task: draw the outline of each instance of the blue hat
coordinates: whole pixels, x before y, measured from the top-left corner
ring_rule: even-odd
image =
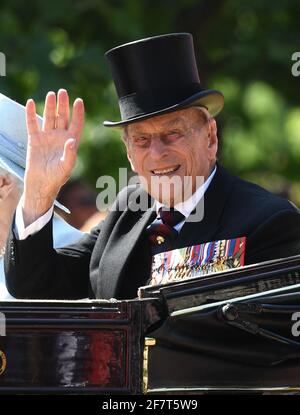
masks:
[[[15,176],[23,182],[24,178],[26,162],[27,140],[28,136],[26,122],[26,118],[25,107],[0,93],[0,167],[4,169]],[[70,213],[68,209],[55,200],[55,205],[65,211]],[[43,120],[42,117],[37,116],[38,122],[41,128]]]

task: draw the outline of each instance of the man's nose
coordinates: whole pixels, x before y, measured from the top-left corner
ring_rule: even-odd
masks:
[[[150,152],[152,159],[153,159],[155,160],[160,159],[166,155],[167,155],[168,151],[167,146],[160,137],[156,137],[151,140]]]

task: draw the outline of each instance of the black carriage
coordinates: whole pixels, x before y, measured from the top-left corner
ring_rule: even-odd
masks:
[[[245,392],[254,393],[300,393],[300,255],[290,258],[282,259],[159,286],[141,287],[137,299],[125,301],[104,300],[58,301],[20,300],[0,302],[0,394],[33,393],[120,394]]]

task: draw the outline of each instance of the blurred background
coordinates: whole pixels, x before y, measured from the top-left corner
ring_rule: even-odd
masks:
[[[220,146],[219,159],[233,173],[255,182],[300,204],[300,104],[299,97],[300,77],[294,77],[291,73],[293,52],[300,51],[300,33],[299,28],[300,0],[209,0],[132,0],[128,1],[108,0],[53,0],[49,2],[32,0],[1,0],[0,18],[0,51],[6,55],[6,77],[0,77],[0,91],[24,104],[27,98],[32,97],[37,100],[39,113],[43,113],[43,101],[48,90],[68,89],[72,100],[78,96],[84,99],[87,117],[77,165],[74,174],[74,179],[82,178],[96,191],[96,179],[101,175],[111,175],[118,179],[118,167],[129,167],[119,133],[101,126],[103,119],[119,120],[117,98],[104,55],[105,51],[120,44],[141,38],[176,31],[189,32],[193,34],[200,76],[205,87],[220,89],[225,94],[225,108],[217,119],[220,135]]]

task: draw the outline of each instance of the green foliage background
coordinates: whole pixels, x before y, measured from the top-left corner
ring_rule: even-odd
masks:
[[[0,51],[6,54],[7,76],[0,78],[0,91],[23,103],[31,96],[39,102],[38,111],[42,113],[44,96],[48,90],[56,91],[61,87],[67,88],[73,100],[78,96],[84,98],[87,114],[87,118],[77,166],[74,174],[83,176],[94,186],[99,175],[108,174],[118,177],[118,167],[128,167],[125,153],[117,132],[104,128],[101,124],[104,119],[119,119],[117,100],[109,71],[104,56],[105,51],[117,45],[144,37],[176,31],[184,31],[193,33],[200,74],[203,83],[207,86],[220,89],[225,95],[225,107],[218,119],[221,142],[219,158],[232,172],[257,182],[274,191],[289,190],[291,198],[300,205],[300,109],[299,94],[300,78],[293,77],[291,72],[293,52],[300,51],[300,33],[299,28],[300,0],[209,0],[132,0],[128,1],[112,0],[53,0],[49,2],[32,0],[7,0],[0,2]]]

